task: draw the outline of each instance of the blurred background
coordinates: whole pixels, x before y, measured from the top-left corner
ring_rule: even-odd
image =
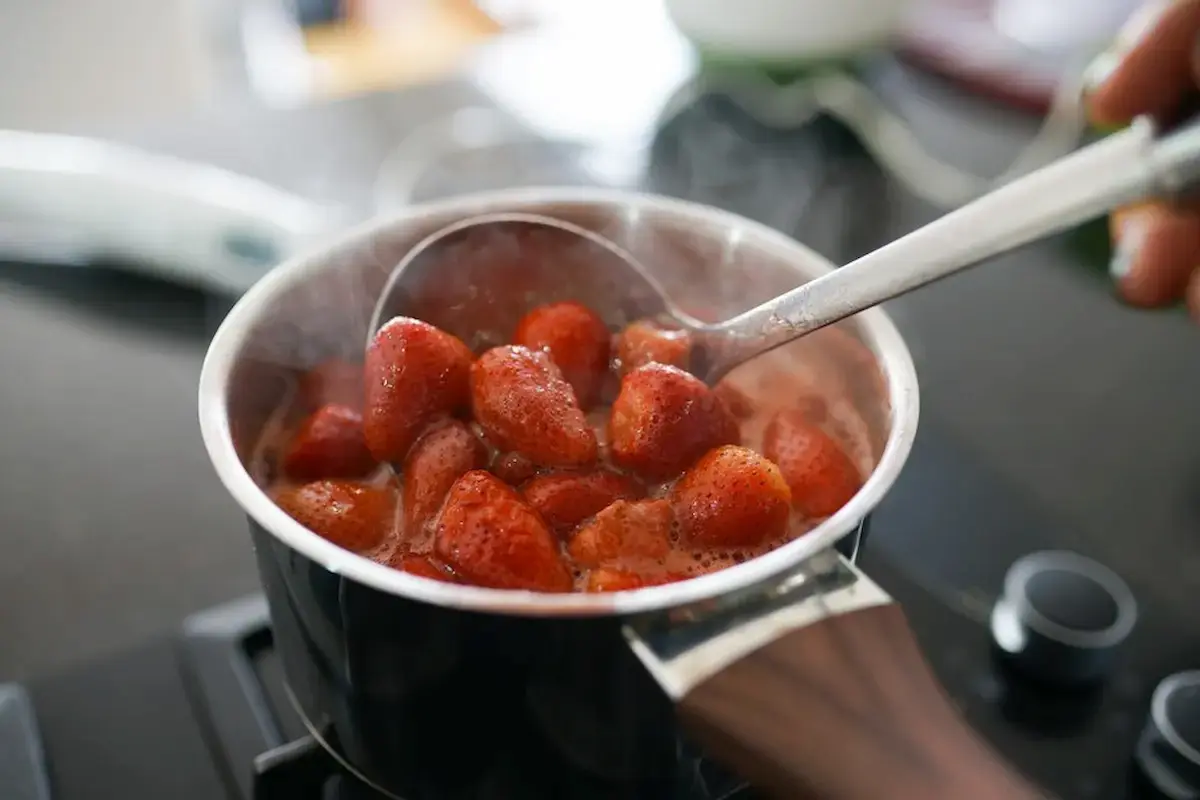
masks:
[[[208,340],[235,299],[281,259],[368,217],[457,192],[545,183],[645,189],[711,203],[768,223],[841,264],[1100,134],[1087,128],[1079,102],[1084,68],[1140,4],[1138,0],[258,0],[0,0],[0,588],[0,678],[29,685],[60,795],[170,797],[219,796],[212,755],[185,721],[204,714],[180,687],[175,648],[183,619],[258,590],[243,518],[212,475],[195,423],[195,386]],[[877,515],[866,557],[909,610],[938,672],[991,741],[1066,797],[1121,797],[1126,761],[1155,685],[1167,672],[1200,662],[1191,610],[1200,582],[1200,416],[1200,342],[1182,311],[1149,314],[1120,306],[1110,294],[1107,233],[1100,221],[889,305],[915,354],[922,382],[922,432],[910,471]],[[1142,603],[1141,643],[1095,718],[1069,736],[1030,732],[997,709],[1002,690],[987,665],[987,615],[1014,558],[1047,547],[1077,549],[1120,572]],[[126,749],[159,753],[153,769]],[[119,737],[80,735],[111,727]]]

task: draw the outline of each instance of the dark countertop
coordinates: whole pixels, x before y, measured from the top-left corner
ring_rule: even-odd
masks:
[[[0,679],[28,678],[117,652],[173,628],[191,611],[255,590],[256,582],[243,521],[215,479],[203,450],[195,418],[196,379],[208,339],[227,306],[197,293],[114,272],[0,264],[0,408],[5,410],[0,480]],[[1120,307],[1111,297],[1107,279],[1055,241],[1026,250],[897,302],[891,310],[912,346],[923,385],[923,413],[963,441],[995,470],[1071,521],[1081,534],[1080,548],[1172,598],[1194,598],[1200,579],[1200,333],[1181,313],[1150,314]],[[951,150],[980,169],[990,169],[1031,129],[1027,119],[965,101],[944,87],[929,83],[922,95],[934,112],[930,135],[953,139]],[[878,242],[934,218],[936,211],[892,188]]]

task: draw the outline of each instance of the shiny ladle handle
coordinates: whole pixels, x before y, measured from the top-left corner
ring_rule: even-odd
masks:
[[[731,766],[771,797],[815,800],[1043,800],[1047,797],[998,759],[962,721],[926,665],[898,605],[892,603],[836,617],[790,633],[747,656],[690,691],[679,703],[679,713],[688,730],[708,752]]]
[[[1013,181],[915,231],[835,271],[710,329],[716,336],[705,379],[713,380],[743,361],[793,339],[1016,248],[1069,229],[1124,204],[1150,197],[1179,195],[1190,190],[1200,181],[1200,125],[1194,120],[1160,136],[1154,121],[1141,117],[1127,129],[1088,146],[1056,162]]]

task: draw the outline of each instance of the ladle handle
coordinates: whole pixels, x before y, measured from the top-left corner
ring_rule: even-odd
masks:
[[[1048,796],[1021,778],[988,749],[958,715],[927,666],[898,605],[890,603],[838,616],[789,633],[753,652],[692,689],[679,702],[679,713],[688,730],[708,752],[731,766],[770,797],[815,800],[1043,800]]]
[[[1200,177],[1200,129],[1193,120],[1160,137],[1153,121],[1140,117],[1132,126],[999,188],[880,249],[722,324],[723,340],[736,343],[721,350],[714,372],[722,372],[754,355],[1011,250],[1071,228],[1119,206],[1148,197],[1181,194],[1195,186]]]

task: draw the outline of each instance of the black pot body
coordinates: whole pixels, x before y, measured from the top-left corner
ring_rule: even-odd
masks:
[[[725,798],[740,785],[687,744],[678,729],[669,700],[625,644],[622,618],[541,618],[485,614],[445,608],[378,591],[328,571],[251,522],[257,561],[272,616],[275,640],[297,708],[334,752],[371,783],[404,800],[567,798]],[[865,528],[845,542],[849,553],[859,548]]]

